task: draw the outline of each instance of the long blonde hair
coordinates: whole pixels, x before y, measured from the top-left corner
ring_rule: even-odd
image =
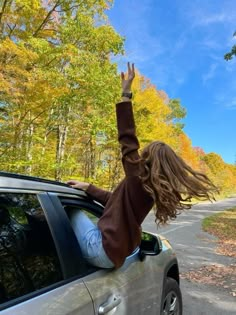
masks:
[[[176,218],[177,214],[182,210],[191,208],[190,202],[193,197],[202,200],[214,200],[214,193],[219,193],[218,189],[206,175],[200,172],[193,170],[190,166],[185,163],[183,159],[174,152],[168,145],[163,142],[158,141],[154,141],[143,149],[141,156],[144,167],[144,173],[141,177],[145,190],[151,195],[154,200],[156,205],[155,216],[159,224],[165,224],[168,220]]]

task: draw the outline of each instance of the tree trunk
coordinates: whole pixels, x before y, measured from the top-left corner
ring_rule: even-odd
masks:
[[[91,136],[89,144],[90,144],[89,150],[90,156],[90,174],[89,174],[91,178],[95,178],[96,172],[96,151],[95,153],[96,147],[94,145],[93,141],[93,137]]]
[[[32,171],[32,157],[33,139],[34,125],[31,123],[28,128],[26,132],[27,134],[26,151],[26,160],[29,164],[30,165],[26,165],[25,170],[26,174],[31,175]]]
[[[58,181],[60,181],[62,177],[63,172],[62,165],[64,160],[65,148],[68,130],[68,126],[66,125],[59,125],[57,129],[57,140],[56,159],[56,164],[57,166],[55,172],[55,179]]]

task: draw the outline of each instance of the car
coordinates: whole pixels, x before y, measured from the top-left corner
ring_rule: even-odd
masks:
[[[110,314],[121,315],[144,314],[153,315],[182,314],[182,300],[181,295],[178,262],[175,253],[167,239],[158,235],[143,231],[141,244],[130,256],[126,258],[125,263],[119,269],[102,269],[88,264],[82,257],[80,247],[70,222],[70,211],[76,209],[85,211],[95,223],[103,212],[103,206],[93,200],[82,190],[74,189],[63,183],[19,174],[0,172],[0,310],[2,315],[56,315],[77,314],[81,315]]]

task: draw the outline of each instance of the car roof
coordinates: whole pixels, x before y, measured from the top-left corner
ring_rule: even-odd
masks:
[[[0,172],[0,189],[4,188],[11,189],[16,189],[31,190],[44,191],[57,192],[71,194],[75,194],[82,197],[86,197],[87,195],[84,191],[77,189],[71,188],[68,184],[48,179],[44,178],[30,176],[22,174],[11,173],[5,172]]]

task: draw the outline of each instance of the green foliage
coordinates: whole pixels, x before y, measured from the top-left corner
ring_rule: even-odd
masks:
[[[60,1],[56,0],[48,1],[31,0],[13,1],[6,1],[2,3],[2,12],[0,16],[1,41],[0,52],[0,97],[1,111],[0,115],[1,127],[1,140],[3,144],[0,150],[3,163],[8,155],[7,170],[13,170],[41,175],[54,176],[58,179],[62,177],[64,167],[70,164],[67,159],[81,151],[81,155],[85,148],[80,145],[72,146],[73,153],[68,145],[88,133],[92,144],[98,130],[102,129],[106,132],[113,128],[114,119],[108,124],[104,124],[104,120],[108,121],[113,107],[113,103],[119,92],[116,66],[110,62],[111,55],[123,53],[123,40],[107,22],[104,12],[111,5],[113,1]]]
[[[228,61],[232,59],[236,56],[236,45],[233,45],[233,46],[230,52],[229,52],[224,55],[224,59]],[[236,37],[236,32],[234,32],[233,37]]]
[[[185,118],[185,117],[187,113],[185,108],[180,104],[180,100],[178,99],[170,99],[168,104],[169,108],[170,106],[171,112],[168,116],[168,119],[173,122],[174,126],[175,124],[176,131],[180,133],[181,131],[184,127],[184,125],[181,121],[181,119]]]

